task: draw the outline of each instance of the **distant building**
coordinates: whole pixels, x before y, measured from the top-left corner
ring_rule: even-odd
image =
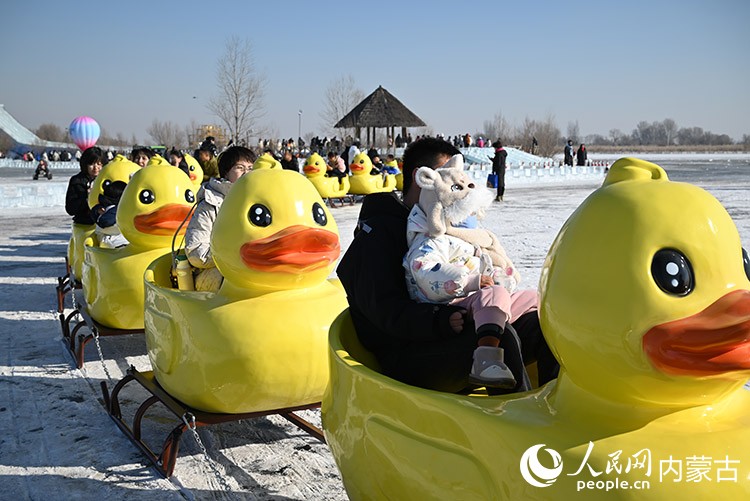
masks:
[[[216,125],[208,124],[206,125],[201,125],[196,129],[194,137],[189,138],[191,146],[197,147],[207,136],[214,136],[216,145],[220,148],[226,145],[229,139],[223,127]]]

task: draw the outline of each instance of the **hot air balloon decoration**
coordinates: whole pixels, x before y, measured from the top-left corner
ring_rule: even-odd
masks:
[[[74,119],[69,126],[69,133],[74,142],[80,149],[82,151],[96,144],[97,141],[100,135],[100,126],[93,118],[86,116],[81,116]]]

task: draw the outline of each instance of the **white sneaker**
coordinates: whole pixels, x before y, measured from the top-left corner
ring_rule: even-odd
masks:
[[[480,346],[474,351],[474,359],[471,372],[468,379],[472,383],[498,388],[511,389],[516,386],[516,381],[512,373],[503,361],[503,349],[498,347]]]

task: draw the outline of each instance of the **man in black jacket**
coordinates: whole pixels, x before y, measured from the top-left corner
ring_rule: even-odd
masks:
[[[504,196],[507,152],[504,148],[500,140],[498,140],[492,145],[495,150],[494,156],[492,160],[492,165],[493,173],[497,175],[497,192],[496,201],[502,201]]]
[[[443,391],[457,392],[467,388],[473,353],[478,344],[472,321],[461,308],[445,304],[418,303],[409,298],[402,261],[407,250],[406,233],[407,218],[411,208],[418,200],[420,189],[413,181],[414,171],[421,166],[439,167],[460,151],[442,139],[424,138],[410,145],[403,157],[404,199],[402,203],[394,193],[378,193],[365,196],[353,242],[337,267],[337,273],[347,294],[351,315],[361,343],[375,355],[385,375],[412,385]],[[511,336],[503,336],[505,360],[518,382],[514,392],[530,389],[523,364],[537,360],[540,385],[555,378],[559,368],[542,335],[537,311],[522,315],[513,325],[520,339],[521,352],[518,339]]]

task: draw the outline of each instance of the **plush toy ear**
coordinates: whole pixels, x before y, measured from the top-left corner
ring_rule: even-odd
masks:
[[[456,154],[449,159],[445,164],[439,167],[440,169],[455,168],[459,170],[464,170],[463,154]]]
[[[415,181],[418,186],[423,189],[430,190],[435,190],[436,179],[439,178],[439,174],[429,167],[421,167],[417,169],[415,177]]]

